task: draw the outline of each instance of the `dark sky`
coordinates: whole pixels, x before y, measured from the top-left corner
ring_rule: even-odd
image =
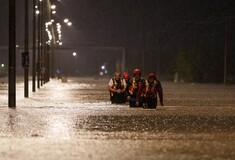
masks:
[[[234,53],[235,31],[235,0],[147,0],[74,0],[68,0],[61,2],[61,10],[63,10],[63,14],[71,18],[74,24],[72,29],[66,30],[67,34],[64,37],[64,42],[70,44],[75,44],[102,46],[122,46],[126,47],[128,52],[127,61],[132,66],[142,63],[142,54],[145,53],[147,62],[152,69],[157,67],[156,61],[159,58],[157,54],[161,54],[161,59],[163,72],[172,72],[173,68],[169,67],[174,63],[174,57],[181,49],[186,48],[198,43],[212,43],[224,49],[225,13],[229,14],[229,23],[228,27],[229,39],[228,44],[230,53]],[[143,68],[143,65],[137,66]]]
[[[65,46],[71,46],[75,47],[80,45],[97,46],[118,46],[125,47],[129,56],[127,56],[127,62],[131,64],[133,57],[142,55],[143,52],[150,57],[157,58],[150,54],[155,54],[160,51],[164,58],[171,57],[176,54],[181,48],[189,47],[195,43],[211,42],[224,48],[225,14],[229,16],[228,26],[230,53],[234,52],[235,32],[235,0],[62,0],[59,2],[52,0],[57,6],[57,13],[55,19],[60,22],[65,18],[69,18],[74,25],[70,28],[64,26],[62,32],[62,40]],[[0,46],[8,45],[8,0],[0,0]],[[17,22],[16,20],[17,43],[23,44],[24,27],[23,8],[23,0],[16,0],[17,4]],[[141,58],[136,62],[141,64]],[[32,17],[30,17],[30,24],[32,21]],[[32,3],[30,0],[30,6],[32,7]],[[169,59],[165,61],[171,63]],[[32,9],[29,10],[31,14]]]
[[[209,25],[213,23],[212,27],[219,27],[218,23],[224,23],[224,15],[226,11],[233,16],[233,22],[234,20],[235,1],[231,0],[151,0],[72,0],[62,0],[59,2],[54,1],[57,5],[58,10],[56,15],[58,21],[62,21],[64,17],[70,18],[73,23],[73,29],[67,30],[64,31],[72,32],[73,37],[77,37],[73,34],[81,34],[78,40],[82,41],[85,40],[90,41],[90,39],[95,39],[92,35],[97,36],[97,41],[101,40],[101,42],[124,45],[124,43],[131,44],[133,40],[142,36],[140,35],[144,32],[148,38],[155,40],[161,34],[164,32],[172,37],[184,38],[187,31],[185,28],[190,28],[192,24],[202,24],[198,27],[210,28]],[[8,1],[1,0],[0,5],[0,33],[1,37],[0,44],[4,44],[9,43],[6,41],[8,30]],[[22,37],[23,31],[22,33],[24,19],[23,18],[23,0],[19,1],[16,1],[17,25],[16,23],[17,37]],[[64,39],[67,41],[72,41],[74,40]]]
[[[220,24],[224,23],[224,16],[226,9],[229,14],[233,14],[234,10],[234,1],[230,0],[181,0],[177,1],[173,0],[149,0],[147,1],[141,0],[87,0],[65,0],[61,2],[61,10],[64,13],[58,16],[65,15],[72,18],[74,26],[74,32],[80,32],[81,41],[86,40],[90,41],[90,35],[96,35],[96,38],[102,42],[107,43],[111,43],[123,45],[127,44],[128,45],[135,44],[132,42],[139,39],[142,37],[143,31],[149,41],[151,41],[146,44],[153,45],[148,43],[155,41],[162,36],[163,40],[170,41],[169,37],[181,39],[188,38],[186,32],[191,29],[193,25],[198,25],[199,30],[204,28],[210,34],[211,29],[220,30],[222,29]],[[93,43],[98,43],[97,41]],[[167,38],[165,34],[167,34]]]

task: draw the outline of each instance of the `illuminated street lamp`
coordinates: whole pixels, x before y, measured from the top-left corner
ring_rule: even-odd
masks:
[[[73,53],[74,58],[75,56],[74,63],[75,74],[78,72],[77,67],[77,57],[78,59],[77,54],[78,53],[74,52]]]
[[[55,5],[51,5],[51,9],[53,10],[57,7]]]
[[[40,12],[39,10],[36,10],[36,11],[37,16]]]
[[[65,18],[64,20],[64,24],[65,23],[69,26],[73,25],[71,24],[73,23],[68,20],[70,19]]]
[[[72,25],[72,22],[68,22],[67,25],[70,26]]]
[[[68,23],[69,20],[66,18],[65,20],[64,18],[64,23]]]

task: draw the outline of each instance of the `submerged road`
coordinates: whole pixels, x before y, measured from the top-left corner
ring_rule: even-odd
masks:
[[[14,110],[8,108],[7,83],[1,82],[0,85],[0,159],[5,160],[17,159],[22,160],[38,159],[40,160],[51,159],[62,160],[67,159],[82,160],[86,159],[101,160],[101,159],[134,160],[138,159],[143,160],[160,159],[164,160],[171,159],[180,159],[184,160],[195,159],[201,160],[206,159],[220,159],[233,160],[235,155],[235,85],[230,86],[206,84],[195,84],[164,82],[162,84],[164,91],[164,107],[160,106],[156,109],[129,108],[128,104],[118,105],[114,105],[109,102],[109,94],[107,88],[108,79],[101,79],[97,80],[89,78],[69,78],[67,83],[62,83],[58,80],[52,80],[34,93],[30,92],[29,98],[23,98],[23,82],[19,81],[17,84],[17,108]]]

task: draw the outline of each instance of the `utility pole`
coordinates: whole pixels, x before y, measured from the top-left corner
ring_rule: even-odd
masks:
[[[226,20],[225,18],[225,41],[224,56],[224,84],[228,83],[227,82],[227,44],[228,30],[228,15],[226,12],[225,16]]]
[[[38,19],[38,25],[37,29],[38,27],[37,33],[38,33],[37,37],[38,35],[37,50],[37,87],[39,90],[40,86],[41,70],[40,60],[41,58],[41,54],[40,56],[41,52],[41,33],[40,35],[41,31],[41,17],[40,19],[41,15],[41,3],[42,2],[38,1],[38,7],[39,13],[37,19],[38,17],[37,21]]]
[[[8,84],[8,107],[11,108],[15,108],[16,106],[16,57],[15,50],[16,52],[15,46],[16,48],[15,37],[15,0],[9,0],[9,63]]]
[[[25,0],[25,32],[24,39],[25,37],[24,46],[24,53],[22,53],[22,58],[24,59],[22,59],[24,70],[24,97],[28,98],[28,80],[29,72],[28,74],[29,60],[28,44],[28,0]]]
[[[44,33],[45,23],[44,18],[45,20],[44,16],[45,18],[44,9],[45,6],[44,3],[45,5],[44,1],[41,1],[41,26],[40,25],[41,29],[40,27],[41,33],[41,56],[40,60],[41,72],[41,85],[42,87],[44,83],[45,85],[45,67],[44,69],[45,65],[44,67],[45,63],[44,65],[45,61],[45,48],[44,41],[45,37]]]
[[[33,48],[32,52],[33,50],[32,57],[32,91],[35,92],[36,90],[36,11],[35,7],[36,5],[36,0],[33,0]]]

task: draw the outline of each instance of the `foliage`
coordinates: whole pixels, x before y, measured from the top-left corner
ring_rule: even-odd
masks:
[[[199,45],[194,46],[190,49],[187,49],[179,53],[176,59],[176,69],[179,74],[180,77],[185,81],[191,82],[206,83],[218,83],[223,81],[223,51],[217,47],[209,44],[201,44]]]

